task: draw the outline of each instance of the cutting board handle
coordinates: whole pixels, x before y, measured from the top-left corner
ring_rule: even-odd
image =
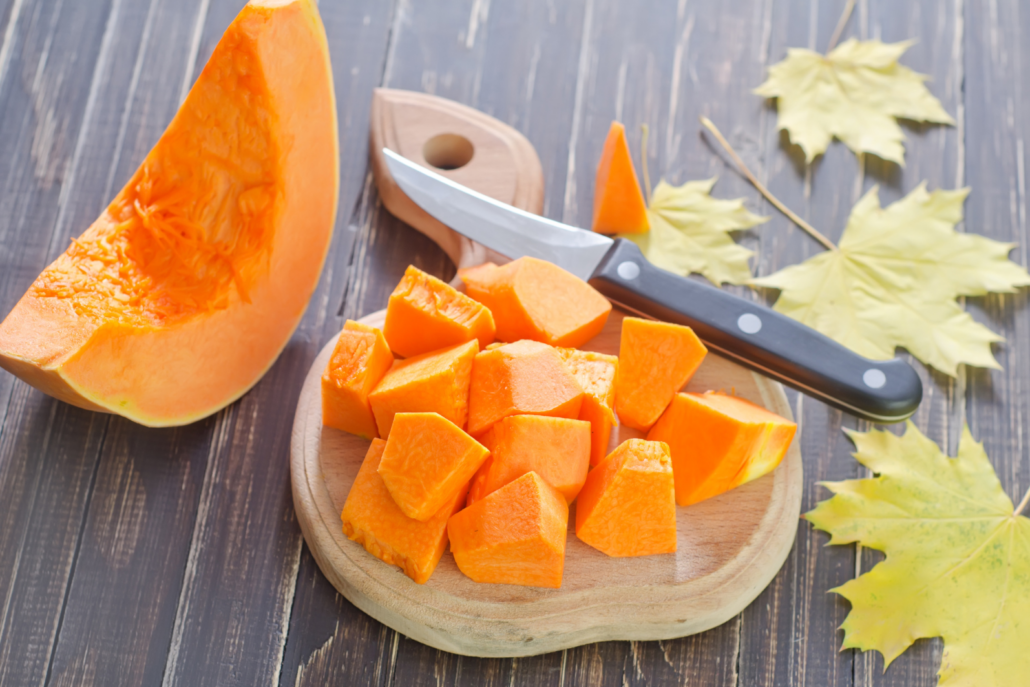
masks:
[[[373,95],[370,122],[370,154],[374,178],[382,203],[390,213],[428,236],[444,250],[460,269],[490,261],[502,263],[509,260],[459,235],[419,208],[397,185],[390,174],[382,149],[387,148],[456,182],[503,202],[536,214],[542,213],[544,188],[541,163],[533,146],[522,134],[506,124],[472,108],[437,96],[404,90],[377,88]]]

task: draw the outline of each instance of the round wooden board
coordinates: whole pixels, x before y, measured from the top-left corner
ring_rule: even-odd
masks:
[[[562,587],[557,590],[475,583],[460,573],[450,553],[445,553],[431,579],[424,585],[416,584],[395,567],[380,561],[343,535],[339,514],[370,442],[322,425],[320,378],[335,344],[333,340],[320,353],[306,378],[295,417],[291,453],[292,490],[297,516],[310,550],[327,578],[352,603],[378,620],[412,638],[433,647],[460,654],[491,657],[533,655],[599,641],[666,639],[694,634],[722,624],[745,608],[771,581],[787,557],[797,530],[802,488],[802,461],[796,437],[782,464],[770,474],[703,503],[677,508],[678,552],[638,558],[610,558],[580,541],[574,534],[572,506]],[[793,417],[781,385],[710,352],[686,389],[731,391],[785,417]],[[582,348],[617,354],[622,314],[614,310],[603,332]],[[613,430],[612,445],[641,433],[619,426]],[[384,311],[365,316],[362,321],[381,328]]]

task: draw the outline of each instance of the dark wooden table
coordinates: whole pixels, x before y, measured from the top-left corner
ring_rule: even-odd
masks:
[[[826,591],[874,565],[876,555],[849,547],[823,548],[828,538],[801,521],[794,549],[774,582],[740,616],[702,635],[666,642],[613,642],[518,660],[481,660],[445,654],[409,640],[359,612],[327,583],[305,547],[292,509],[288,468],[289,434],[302,379],[317,351],[351,318],[379,308],[409,262],[447,279],[455,269],[433,243],[388,215],[378,202],[367,164],[369,101],[375,85],[427,91],[477,107],[523,131],[539,151],[547,183],[545,214],[575,224],[589,223],[594,169],[610,120],[626,122],[635,151],[641,122],[650,125],[650,173],[676,182],[718,175],[717,197],[745,197],[772,220],[741,239],[758,253],[756,271],[763,275],[814,254],[821,248],[768,206],[699,132],[698,114],[711,117],[775,194],[832,238],[839,237],[851,205],[866,188],[879,183],[883,202],[894,201],[925,178],[932,189],[972,185],[964,229],[1019,244],[1013,259],[1027,265],[1027,189],[1024,136],[1030,129],[1028,91],[1030,15],[1016,0],[860,0],[844,36],[917,41],[902,62],[932,77],[931,89],[958,122],[954,128],[909,126],[906,169],[855,156],[839,143],[807,171],[775,124],[775,110],[750,92],[791,45],[825,50],[844,0],[530,0],[321,0],[331,50],[341,126],[341,202],[335,237],[320,285],[296,334],[278,362],[254,390],[215,417],[178,429],[153,430],[58,403],[0,371],[0,684],[7,685],[614,685],[933,685],[941,640],[921,640],[883,674],[880,655],[839,650],[847,603]],[[82,232],[134,170],[163,129],[243,0],[0,0],[0,315],[6,314],[42,269]],[[920,369],[927,391],[915,424],[954,451],[964,419],[985,444],[1007,492],[1017,500],[1030,482],[1025,426],[1030,413],[1030,320],[1026,293],[971,300],[967,309],[1009,340],[995,349],[1004,371],[969,370],[955,380]],[[841,428],[866,428],[854,418],[792,393],[803,427],[806,511],[827,494],[815,482],[862,475]]]

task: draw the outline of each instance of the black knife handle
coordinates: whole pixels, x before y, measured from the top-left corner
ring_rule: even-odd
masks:
[[[914,413],[922,398],[922,384],[917,374],[904,360],[875,361],[862,357],[813,329],[775,311],[695,280],[682,277],[656,267],[646,260],[636,245],[624,239],[617,239],[588,282],[613,302],[640,315],[690,326],[710,348],[742,364],[845,411],[879,423],[903,421]]]

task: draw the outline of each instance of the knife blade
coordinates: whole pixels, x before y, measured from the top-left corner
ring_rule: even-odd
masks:
[[[900,358],[883,361],[866,359],[820,333],[780,313],[707,284],[660,269],[645,259],[637,246],[628,240],[611,238],[517,209],[456,183],[385,148],[383,152],[392,176],[403,192],[429,214],[453,230],[514,260],[527,255],[549,261],[584,279],[615,304],[637,315],[691,326],[710,349],[840,409],[875,422],[888,423],[902,421],[914,413],[922,398],[922,384],[916,371]]]

